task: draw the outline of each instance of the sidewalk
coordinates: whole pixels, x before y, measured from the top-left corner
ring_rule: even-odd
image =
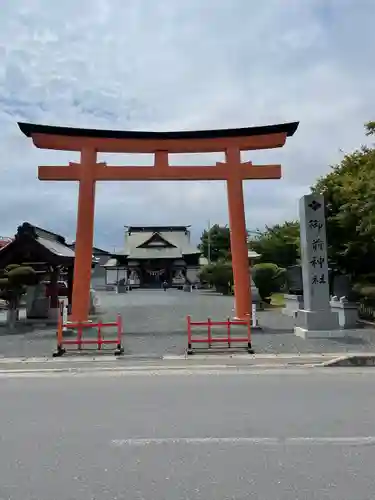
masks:
[[[38,357],[30,358],[0,358],[0,376],[15,374],[50,373],[82,373],[105,372],[115,372],[119,373],[131,371],[170,370],[205,370],[209,371],[228,368],[242,370],[281,368],[304,367],[311,368],[315,367],[346,366],[368,366],[368,364],[359,362],[351,363],[347,360],[356,359],[372,359],[372,367],[375,361],[375,352],[365,356],[361,353],[352,353],[347,356],[342,356],[342,353],[330,353],[297,355],[293,354],[273,355],[251,355],[247,354],[229,355],[213,355],[175,356],[167,355],[161,358],[142,358],[135,356],[128,356],[118,357],[105,355],[101,356],[70,356],[59,358]]]

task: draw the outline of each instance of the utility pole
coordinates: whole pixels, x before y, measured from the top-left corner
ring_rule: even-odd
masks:
[[[208,229],[207,233],[208,251],[208,262],[210,265],[211,261],[211,242],[210,225],[210,220],[208,220]]]

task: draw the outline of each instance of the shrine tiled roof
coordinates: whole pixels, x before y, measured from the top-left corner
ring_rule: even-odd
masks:
[[[183,259],[185,255],[193,255],[200,254],[200,251],[190,243],[188,229],[183,227],[170,228],[160,227],[160,232],[155,227],[148,229],[131,231],[126,234],[126,239],[124,253],[128,258],[135,259],[160,259],[162,258]]]

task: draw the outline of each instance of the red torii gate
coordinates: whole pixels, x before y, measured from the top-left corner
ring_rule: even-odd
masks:
[[[298,128],[298,122],[267,126],[233,129],[173,132],[116,131],[72,128],[24,123],[18,123],[21,130],[27,137],[31,137],[35,146],[39,148],[69,151],[79,151],[81,155],[80,163],[71,163],[67,166],[38,166],[38,176],[40,180],[55,181],[79,181],[79,189],[72,304],[72,321],[87,321],[89,311],[95,199],[95,181],[188,180],[225,180],[227,184],[232,260],[234,280],[236,318],[243,319],[251,313],[251,292],[243,192],[243,179],[281,179],[281,165],[254,165],[250,162],[241,162],[241,151],[255,150],[281,147],[285,144],[287,136],[292,136]],[[122,153],[154,153],[154,166],[149,167],[127,166],[119,167],[97,162],[97,152]],[[168,160],[169,153],[198,153],[225,152],[226,162],[216,162],[216,166],[170,166]]]

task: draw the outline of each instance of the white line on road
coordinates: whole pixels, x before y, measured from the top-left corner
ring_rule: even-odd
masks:
[[[375,370],[371,370],[367,367],[332,368],[310,365],[306,365],[298,367],[286,367],[283,365],[254,365],[250,367],[223,366],[221,367],[214,366],[208,367],[192,366],[188,368],[146,367],[108,368],[88,369],[71,367],[67,369],[60,368],[40,369],[32,369],[0,370],[0,379],[19,378],[58,378],[73,377],[77,378],[98,377],[159,377],[164,376],[168,377],[185,376],[236,376],[240,375],[245,376],[266,375],[273,376],[282,374],[292,376],[298,374],[298,376],[326,375],[340,377],[347,375],[375,376]]]
[[[320,445],[360,446],[365,445],[375,445],[375,436],[351,436],[347,437],[288,437],[284,438],[276,437],[193,437],[189,438],[185,437],[167,438],[139,438],[117,439],[111,441],[112,446],[121,447],[127,446],[132,447],[141,447],[153,445],[210,445],[217,444],[240,445],[265,445],[278,446],[282,445],[286,446],[293,445],[305,446]]]

